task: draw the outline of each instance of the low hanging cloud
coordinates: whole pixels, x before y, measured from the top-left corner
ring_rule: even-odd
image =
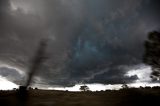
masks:
[[[152,80],[152,78],[150,78],[150,76],[152,72],[151,67],[150,66],[140,65],[138,66],[137,66],[132,69],[130,67],[130,72],[129,70],[126,74],[126,76],[135,76],[136,75],[138,77],[136,81],[135,79],[135,83],[141,83],[146,82],[144,83],[149,82],[149,84]]]
[[[130,70],[126,70],[126,67],[131,67],[137,65],[142,64],[141,58],[143,53],[143,43],[146,38],[148,32],[154,30],[159,30],[159,12],[158,14],[159,4],[158,0],[120,0],[122,1],[114,0],[110,1],[106,0],[33,0],[0,0],[0,59],[1,63],[16,67],[27,75],[33,57],[41,39],[45,38],[49,39],[46,53],[47,59],[42,64],[36,74],[32,83],[52,85],[70,86],[80,82],[90,83],[118,84],[123,82],[130,83],[140,78],[137,75],[129,76],[124,75]],[[17,71],[3,67],[0,75],[5,77],[10,80],[20,83],[24,81],[25,77],[21,78]],[[14,75],[16,79],[10,78],[10,75]]]
[[[7,67],[0,67],[0,77],[3,77],[10,81],[19,85],[21,85],[24,80],[25,82],[25,79],[24,74],[20,73],[15,69]]]

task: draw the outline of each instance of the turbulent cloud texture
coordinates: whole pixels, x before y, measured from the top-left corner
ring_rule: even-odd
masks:
[[[159,13],[159,0],[84,0],[0,0],[0,59],[1,63],[17,68],[11,69],[1,65],[0,71],[0,75],[16,83],[22,83],[25,79],[26,75],[21,75],[19,71],[20,70],[24,73],[28,73],[31,62],[32,59],[41,39],[49,39],[46,53],[47,59],[42,64],[36,74],[33,83],[51,85],[56,85],[69,86],[80,82],[89,83],[117,84],[126,82],[129,83],[133,82],[138,79],[138,76],[126,76],[126,74],[129,70],[125,67],[130,67],[142,64],[141,58],[143,53],[143,42],[146,38],[148,32],[154,30],[159,30],[160,26],[159,21],[160,16]]]

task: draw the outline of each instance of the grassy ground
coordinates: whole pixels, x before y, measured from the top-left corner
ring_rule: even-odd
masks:
[[[18,96],[17,91],[1,91],[0,94],[0,106],[45,106],[145,106],[143,105],[151,106],[155,104],[157,105],[155,106],[160,106],[160,89],[129,89],[127,90],[111,91],[91,92],[75,92],[61,91],[57,91],[37,90],[32,90],[28,91],[27,96],[24,100]]]

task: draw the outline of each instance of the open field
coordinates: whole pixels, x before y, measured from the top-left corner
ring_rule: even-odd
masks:
[[[125,89],[127,90],[111,91],[91,92],[90,91],[84,92],[75,92],[61,91],[57,91],[37,90],[32,90],[28,91],[27,96],[25,99],[25,101],[23,103],[21,100],[17,95],[17,91],[0,91],[0,106],[45,106],[145,106],[143,105],[151,106],[155,104],[158,106],[160,106],[160,89]]]

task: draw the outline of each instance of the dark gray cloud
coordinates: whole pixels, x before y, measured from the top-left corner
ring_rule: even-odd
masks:
[[[21,85],[23,81],[25,81],[24,75],[21,73],[20,73],[15,69],[7,67],[1,67],[0,70],[0,74],[3,78],[4,77],[10,81],[14,82],[15,83],[20,85],[20,83]]]
[[[128,71],[124,67],[142,64],[141,59],[143,52],[143,42],[148,32],[150,31],[159,29],[159,4],[158,0],[153,1],[151,0],[111,0],[113,1],[105,0],[35,0],[0,0],[0,59],[3,64],[5,64],[16,67],[27,74],[28,69],[31,64],[31,60],[38,46],[40,39],[45,38],[49,38],[47,50],[46,52],[48,59],[44,61],[37,73],[33,83],[38,83],[52,85],[59,85],[68,86],[79,82],[94,83],[121,83],[125,82],[129,83],[137,79],[137,76],[128,77],[124,75]],[[6,75],[16,71],[6,71]],[[22,79],[17,78],[17,82],[22,82]],[[21,76],[17,74],[14,76]]]

